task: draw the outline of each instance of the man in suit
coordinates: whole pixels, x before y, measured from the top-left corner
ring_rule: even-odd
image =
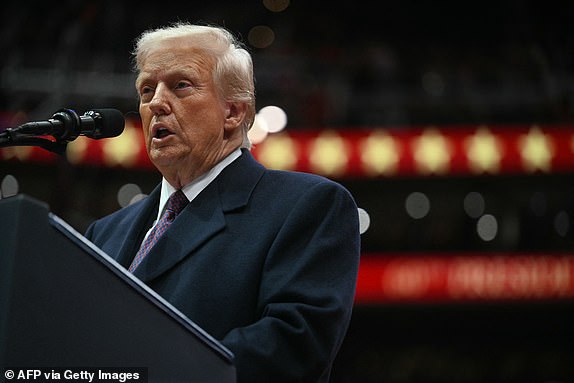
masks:
[[[86,237],[115,259],[225,346],[233,353],[238,382],[328,382],[333,361],[345,336],[351,316],[360,252],[357,206],[349,192],[339,184],[316,175],[266,169],[252,157],[247,133],[255,116],[253,69],[250,55],[228,31],[219,27],[179,23],[147,32],[138,37],[134,53],[137,73],[136,86],[140,99],[139,108],[148,155],[164,178],[148,197],[95,222],[87,230]],[[180,194],[184,193],[184,206],[169,226],[163,217],[165,211],[171,209],[170,195]]]

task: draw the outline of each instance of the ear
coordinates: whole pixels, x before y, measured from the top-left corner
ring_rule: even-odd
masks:
[[[246,115],[247,109],[247,104],[243,102],[226,102],[226,114],[225,118],[224,129],[228,132],[234,131],[238,127],[240,126],[244,119]]]

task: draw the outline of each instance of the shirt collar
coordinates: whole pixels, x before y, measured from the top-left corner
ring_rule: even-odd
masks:
[[[231,153],[208,171],[188,184],[183,187],[182,190],[190,202],[215,179],[219,175],[222,170],[238,158],[241,154],[241,149],[238,148]],[[162,214],[168,199],[176,190],[164,177],[162,181],[160,199],[157,220],[159,220]]]

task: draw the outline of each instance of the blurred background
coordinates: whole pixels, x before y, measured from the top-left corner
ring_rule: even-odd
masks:
[[[422,1],[341,2],[272,0],[200,2],[104,1],[68,1],[57,3],[7,2],[0,15],[0,130],[27,122],[49,119],[60,107],[83,111],[105,107],[116,108],[126,115],[126,128],[121,137],[97,141],[80,138],[69,145],[65,157],[35,147],[0,148],[0,198],[22,192],[47,203],[50,209],[82,233],[92,221],[150,192],[161,179],[146,159],[140,133],[130,54],[134,39],[144,30],[180,20],[224,25],[240,37],[254,57],[258,116],[254,153],[266,166],[319,173],[340,182],[351,191],[360,207],[363,257],[353,320],[333,373],[333,382],[574,382],[574,260],[574,28],[572,22],[574,2],[501,0],[496,2]]]

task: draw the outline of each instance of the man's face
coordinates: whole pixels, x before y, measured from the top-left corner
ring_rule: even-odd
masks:
[[[215,62],[203,52],[182,41],[173,40],[151,51],[143,63],[136,84],[140,99],[139,109],[148,157],[173,186],[180,187],[207,171],[236,147],[236,138],[231,145],[226,127],[230,107],[220,96],[213,81],[212,69]]]

